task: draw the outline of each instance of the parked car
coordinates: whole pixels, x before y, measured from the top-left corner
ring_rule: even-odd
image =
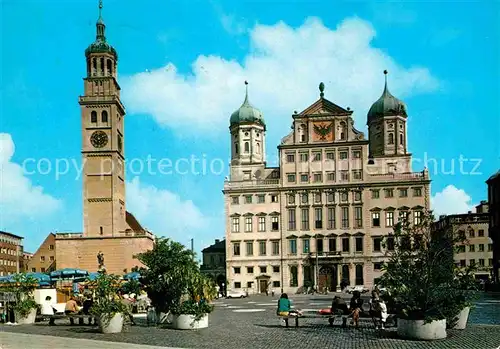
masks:
[[[359,293],[364,293],[369,292],[369,289],[363,286],[359,285],[355,286],[349,286],[346,288],[346,292],[350,294],[351,294],[356,291],[361,292]]]
[[[227,293],[226,299],[227,298],[243,298],[248,297],[248,293],[246,291],[242,290],[229,290]]]

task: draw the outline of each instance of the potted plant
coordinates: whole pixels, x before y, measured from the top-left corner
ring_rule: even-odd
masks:
[[[447,318],[447,327],[454,329],[465,329],[467,324],[469,314],[474,302],[478,297],[478,283],[475,281],[474,272],[477,269],[474,264],[467,267],[462,267],[456,266],[454,272],[455,276],[453,281],[455,290],[454,303],[450,308]]]
[[[129,315],[129,311],[118,295],[120,287],[120,281],[118,276],[112,274],[108,274],[104,271],[100,271],[98,277],[94,280],[90,282],[90,287],[93,288],[95,294],[93,306],[90,309],[90,313],[96,317],[99,326],[99,330],[103,333],[118,333],[122,331],[124,319],[124,315]]]
[[[208,315],[213,309],[209,302],[215,297],[216,290],[214,283],[202,274],[196,261],[194,253],[186,248],[181,244],[165,238],[158,238],[152,250],[139,254],[137,257],[145,267],[140,269],[142,283],[145,285],[148,295],[157,313],[156,319],[166,319],[165,314],[172,314],[172,327],[182,329],[194,329],[208,326]]]
[[[384,297],[397,313],[398,334],[402,337],[426,340],[446,338],[446,319],[456,312],[461,305],[461,301],[454,299],[458,293],[456,288],[455,265],[453,258],[453,252],[457,239],[455,235],[442,231],[436,231],[431,213],[424,213],[420,224],[412,225],[406,220],[397,224],[394,229],[394,249],[388,252],[389,261],[383,265],[384,272],[380,278],[379,285],[386,289]]]
[[[31,324],[35,323],[37,311],[39,309],[39,305],[34,301],[34,291],[38,282],[35,278],[25,274],[15,274],[10,284],[4,288],[6,292],[10,292],[13,294],[15,301],[13,308],[15,320],[18,324]]]

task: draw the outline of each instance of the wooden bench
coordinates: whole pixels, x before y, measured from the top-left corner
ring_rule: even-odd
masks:
[[[59,314],[49,315],[41,315],[37,316],[37,319],[41,320],[45,319],[49,319],[49,325],[54,326],[55,324],[55,320],[64,319],[69,319],[72,326],[74,323],[73,319],[74,320],[79,318],[79,325],[84,325],[84,319],[88,319],[89,324],[90,323],[95,322],[93,317],[92,315],[80,314],[69,314],[57,313]]]
[[[327,318],[330,325],[332,327],[336,318],[342,318],[342,326],[347,326],[347,319],[349,315],[337,315],[325,314],[313,313],[311,314],[306,314],[298,316],[288,315],[289,316],[278,315],[278,317],[284,320],[286,324],[286,327],[288,327],[288,319],[295,319],[295,327],[299,327],[299,318]],[[395,326],[398,320],[394,314],[388,314],[388,318],[387,318],[386,323],[393,322]],[[360,312],[360,319],[369,320],[373,319],[369,312]]]

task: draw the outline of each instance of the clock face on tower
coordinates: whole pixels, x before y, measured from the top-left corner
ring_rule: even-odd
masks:
[[[105,146],[108,142],[108,138],[107,134],[103,131],[96,131],[91,135],[90,140],[92,145],[96,148],[101,148]]]

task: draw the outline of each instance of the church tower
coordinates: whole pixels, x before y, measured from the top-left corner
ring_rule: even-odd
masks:
[[[369,136],[369,150],[370,154],[373,158],[380,157],[385,157],[407,155],[407,113],[405,104],[390,93],[388,88],[387,79],[387,70],[384,71],[385,79],[385,85],[382,95],[371,107],[368,113],[367,121]]]
[[[246,88],[244,101],[240,108],[233,113],[230,118],[231,152],[231,180],[245,180],[256,179],[256,171],[265,167],[265,135],[266,127],[262,112],[250,104],[248,94],[248,82],[245,81]]]
[[[106,40],[105,31],[106,27],[102,18],[102,0],[99,3],[99,15],[96,25],[96,40],[85,50],[87,74],[84,80],[84,95],[79,97],[79,102],[81,109],[83,177],[83,201],[84,237],[110,237],[126,229],[125,185],[124,168],[124,122],[125,110],[120,100],[120,87],[117,81],[117,52]]]

